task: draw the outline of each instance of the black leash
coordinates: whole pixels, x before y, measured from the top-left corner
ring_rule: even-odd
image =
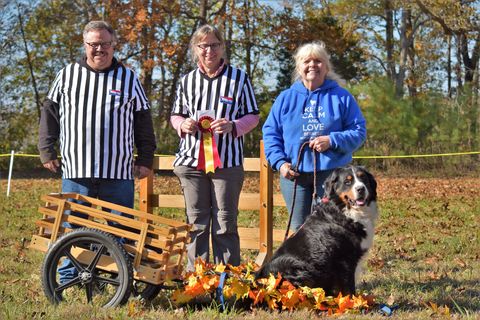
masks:
[[[298,176],[294,178],[294,185],[292,201],[291,209],[289,213],[289,218],[287,227],[284,239],[284,242],[288,237],[289,229],[290,229],[293,212],[295,204],[296,192],[298,182],[297,180]],[[316,150],[312,149],[313,156],[314,176],[314,191],[312,197],[312,206],[313,204],[313,199],[317,198],[316,175]],[[292,170],[298,173],[298,169],[303,151],[304,147],[310,143],[310,141],[306,141],[300,146],[296,164],[294,169]]]

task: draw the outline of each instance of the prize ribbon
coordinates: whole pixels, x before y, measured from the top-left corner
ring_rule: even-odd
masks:
[[[211,127],[211,123],[214,119],[207,116],[202,116],[198,121],[198,127],[200,128],[201,134],[200,149],[197,170],[203,170],[207,173],[211,172],[215,172],[215,169],[220,166],[221,163],[217,148]]]

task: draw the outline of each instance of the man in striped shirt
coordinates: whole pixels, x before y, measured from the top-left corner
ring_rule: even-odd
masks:
[[[83,32],[85,56],[77,62],[69,64],[58,73],[45,101],[42,110],[40,123],[38,148],[43,166],[53,172],[57,172],[60,165],[55,148],[58,139],[60,145],[62,177],[62,192],[73,192],[83,194],[128,207],[134,207],[134,177],[143,178],[149,174],[153,161],[154,152],[156,147],[149,103],[139,80],[133,71],[125,67],[113,57],[117,37],[112,27],[104,21],[92,21],[86,25]],[[138,156],[134,163],[134,146],[136,145]]]

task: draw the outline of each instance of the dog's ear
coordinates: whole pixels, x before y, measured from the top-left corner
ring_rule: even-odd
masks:
[[[335,184],[338,180],[338,178],[340,170],[341,169],[337,168],[328,176],[324,183],[324,197],[331,199],[336,195],[335,186]]]
[[[368,179],[368,181],[370,185],[372,193],[372,199],[376,200],[377,196],[377,184],[376,180],[372,174],[368,171],[365,168],[364,171]]]

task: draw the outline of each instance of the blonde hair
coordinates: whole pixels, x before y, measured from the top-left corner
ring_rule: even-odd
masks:
[[[301,79],[300,68],[304,60],[310,57],[316,58],[321,60],[328,65],[327,66],[328,71],[325,79],[335,80],[339,85],[345,86],[346,82],[342,77],[335,72],[330,60],[330,56],[326,50],[324,42],[319,41],[317,42],[313,42],[301,45],[296,51],[294,55],[295,69],[292,75],[292,81],[294,82]]]
[[[198,28],[193,35],[190,42],[190,51],[192,58],[195,63],[198,62],[198,57],[195,50],[198,44],[203,38],[209,34],[213,34],[219,41],[222,47],[225,47],[225,42],[223,36],[219,30],[215,27],[211,25],[205,24]],[[226,61],[225,51],[224,49],[224,52],[223,57]]]

